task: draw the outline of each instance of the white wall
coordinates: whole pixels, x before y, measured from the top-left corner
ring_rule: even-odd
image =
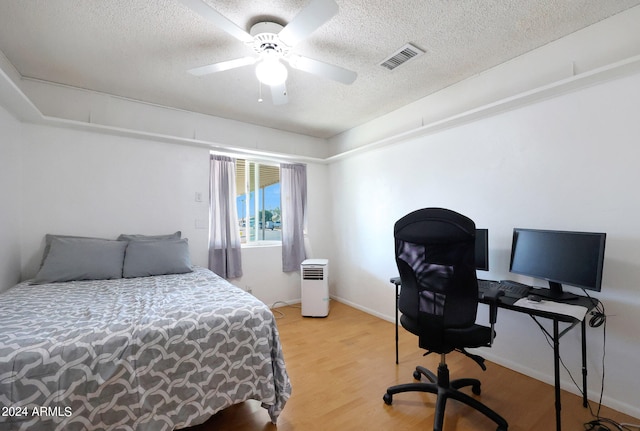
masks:
[[[25,125],[23,196],[23,275],[27,278],[34,275],[40,262],[44,235],[50,233],[116,238],[120,233],[160,234],[181,230],[189,240],[193,264],[206,264],[207,230],[195,229],[195,219],[208,220],[207,202],[195,202],[195,192],[208,196],[208,151],[203,149],[34,125]]]
[[[218,117],[145,103],[134,100],[62,85],[27,79],[21,79],[15,83],[49,120],[76,127],[93,127],[98,130],[107,129],[124,132],[130,131],[148,136],[154,139],[175,142],[195,142],[219,150],[227,149],[266,152],[288,157],[294,156],[316,158],[324,158],[328,153],[328,147],[322,139]]]
[[[21,135],[22,125],[4,109],[0,106],[0,129],[2,138],[0,138],[0,292],[6,289],[20,280],[20,255],[21,245],[20,241],[21,189],[22,184],[21,177]]]
[[[333,201],[334,237],[338,239],[334,271],[337,281],[336,295],[343,300],[391,320],[394,314],[394,287],[387,280],[397,274],[393,254],[393,224],[398,218],[415,209],[432,206],[448,207],[469,216],[490,232],[490,271],[485,278],[498,279],[509,278],[531,283],[533,280],[509,274],[508,265],[512,227],[524,227],[608,232],[602,293],[593,295],[603,300],[608,316],[605,403],[640,418],[640,396],[637,387],[637,368],[634,359],[640,357],[637,334],[640,329],[640,239],[638,187],[640,180],[638,140],[640,136],[640,73],[464,125],[349,157],[329,166]],[[508,311],[499,315],[497,344],[485,356],[542,380],[551,381],[553,374],[551,349],[532,320]],[[598,398],[603,329],[588,329],[588,351],[591,399]],[[576,377],[580,376],[579,331],[572,331],[561,340],[562,356]],[[564,375],[564,388],[576,391]]]

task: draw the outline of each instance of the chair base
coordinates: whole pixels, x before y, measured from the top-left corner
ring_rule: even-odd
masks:
[[[508,427],[506,420],[483,404],[477,400],[458,390],[464,387],[471,386],[473,394],[480,395],[481,391],[480,386],[480,381],[476,379],[466,378],[449,381],[449,371],[446,363],[441,363],[438,368],[438,374],[437,376],[432,372],[423,367],[417,366],[413,375],[416,380],[420,380],[423,374],[431,383],[423,383],[425,382],[403,384],[389,387],[383,398],[384,402],[388,405],[392,404],[393,395],[398,393],[407,392],[423,392],[432,393],[437,395],[434,423],[434,431],[442,431],[443,427],[445,407],[447,400],[451,398],[463,403],[480,412],[493,421],[498,425],[497,431],[507,431]]]

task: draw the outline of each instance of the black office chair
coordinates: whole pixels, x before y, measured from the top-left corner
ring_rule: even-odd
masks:
[[[394,394],[412,391],[426,392],[437,394],[434,431],[442,431],[446,401],[451,398],[468,405],[497,423],[497,431],[507,431],[508,425],[505,419],[474,398],[458,390],[470,385],[474,395],[480,395],[480,381],[476,379],[459,379],[450,381],[445,355],[456,350],[476,361],[485,371],[484,358],[470,353],[464,349],[491,345],[494,335],[493,325],[496,321],[498,292],[491,292],[490,317],[491,328],[475,324],[478,301],[478,289],[474,260],[475,224],[471,219],[453,211],[440,208],[427,208],[415,211],[398,220],[394,227],[396,261],[401,279],[399,308],[402,313],[400,321],[403,327],[419,337],[419,346],[429,353],[439,353],[441,357],[437,375],[421,366],[416,367],[413,376],[417,381],[424,375],[430,382],[410,383],[389,387],[382,399],[390,406]]]

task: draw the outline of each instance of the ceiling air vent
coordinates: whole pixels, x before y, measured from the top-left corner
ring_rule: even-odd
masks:
[[[417,57],[425,53],[424,51],[411,44],[406,44],[389,57],[382,61],[379,65],[389,70],[393,70],[397,67],[405,63],[413,58]]]

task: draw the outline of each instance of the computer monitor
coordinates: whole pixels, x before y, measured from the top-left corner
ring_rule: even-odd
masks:
[[[475,244],[475,264],[476,270],[480,270],[489,271],[489,260],[488,237],[488,229],[476,229]]]
[[[510,272],[547,280],[551,289],[539,289],[534,293],[553,299],[566,299],[576,296],[562,291],[562,284],[569,285],[596,291],[601,290],[606,234],[600,233],[545,230],[514,228],[510,264]]]

